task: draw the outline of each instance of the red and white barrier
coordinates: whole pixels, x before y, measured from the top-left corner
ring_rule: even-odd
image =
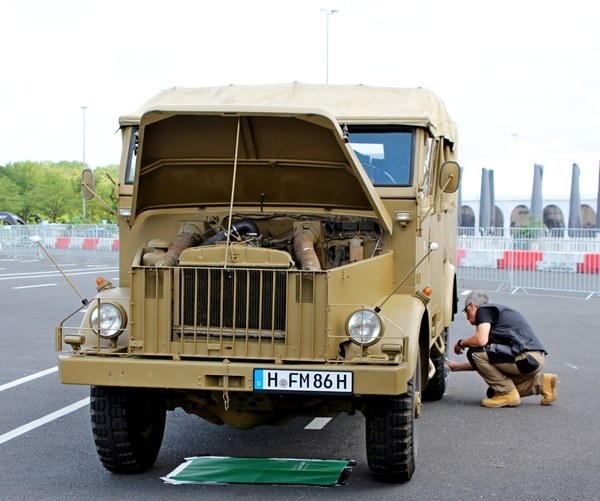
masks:
[[[522,250],[457,249],[457,267],[463,267],[505,269],[510,270],[545,271],[564,271],[576,273],[600,274],[600,253],[584,253],[550,252]]]

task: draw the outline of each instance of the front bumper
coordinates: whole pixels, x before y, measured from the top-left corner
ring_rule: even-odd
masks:
[[[413,374],[408,375],[407,364],[391,365],[387,366],[334,364],[282,364],[282,365],[220,361],[177,360],[150,358],[132,358],[60,355],[59,360],[60,383],[101,386],[160,388],[179,390],[218,391],[224,390],[249,392],[253,391],[253,370],[274,368],[302,370],[352,371],[354,384],[353,393],[357,395],[399,395],[407,392],[407,382]]]

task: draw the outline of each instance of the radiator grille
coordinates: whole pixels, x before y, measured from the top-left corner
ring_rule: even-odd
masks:
[[[273,269],[203,268],[182,268],[181,293],[180,291],[183,325],[198,328],[242,329],[247,330],[284,332],[286,328],[286,308],[287,272]]]

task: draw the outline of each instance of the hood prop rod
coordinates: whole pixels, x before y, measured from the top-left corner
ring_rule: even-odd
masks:
[[[233,174],[231,195],[229,215],[227,234],[225,258],[224,263],[224,269],[228,268],[227,267],[228,256],[230,247],[230,241],[232,222],[232,218],[234,198],[236,181],[238,153],[240,134],[241,119],[238,115],[235,150],[234,157]]]

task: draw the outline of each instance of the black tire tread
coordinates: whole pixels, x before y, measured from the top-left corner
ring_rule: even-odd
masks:
[[[156,460],[163,438],[166,415],[164,404],[150,390],[127,388],[92,386],[90,406],[92,429],[97,451],[103,466],[108,470],[115,473],[142,473],[150,469]],[[142,429],[141,414],[146,406],[150,407],[151,428],[149,433],[144,434]]]
[[[374,397],[368,404],[366,413],[367,453],[368,464],[374,478],[379,481],[399,483],[409,481],[414,471],[415,466],[414,462],[412,430],[413,422],[413,412],[412,385],[408,393],[399,396],[381,397]]]

